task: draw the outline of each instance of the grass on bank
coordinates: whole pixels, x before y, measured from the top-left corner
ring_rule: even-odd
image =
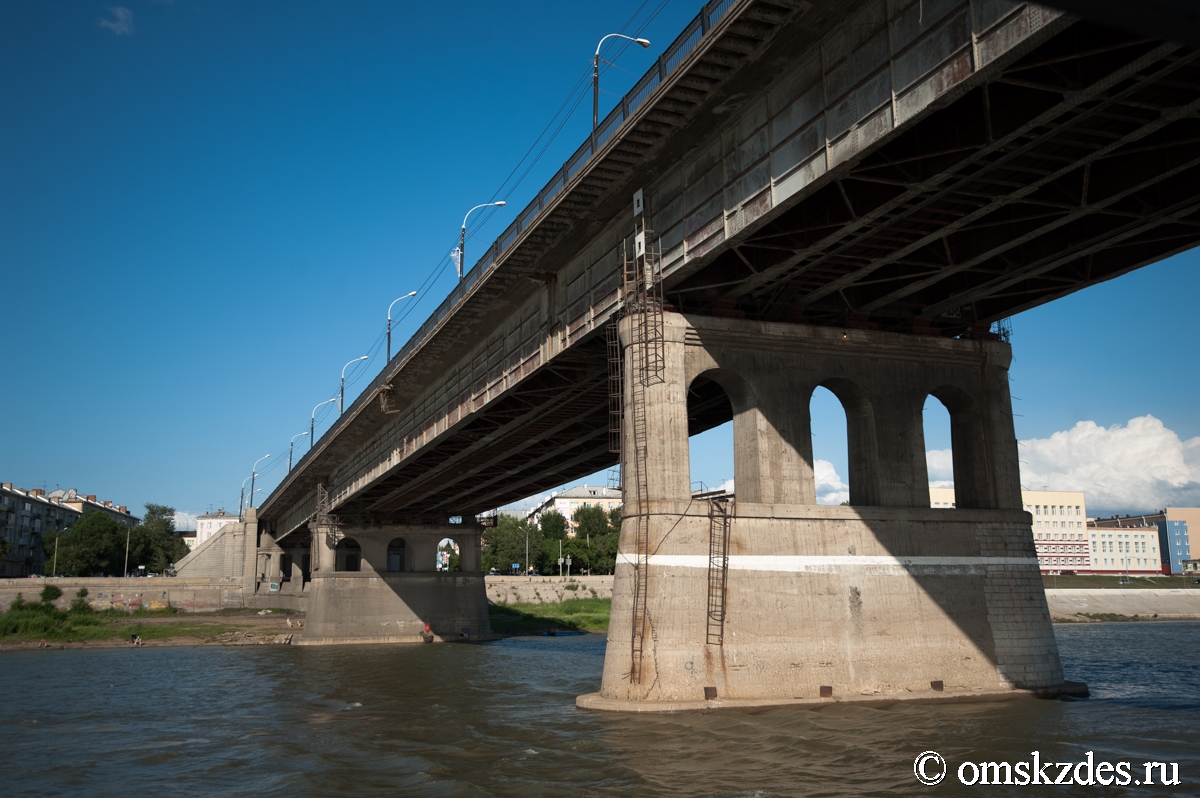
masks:
[[[1117,575],[1043,575],[1043,586],[1048,589],[1200,589],[1200,584],[1195,576],[1141,576],[1131,575],[1128,582],[1124,581],[1125,577]]]
[[[80,591],[67,610],[59,610],[52,602],[62,595],[59,588],[51,585],[42,590],[42,601],[27,601],[19,595],[7,612],[0,614],[0,640],[8,641],[19,640],[65,642],[74,642],[119,639],[127,640],[135,633],[144,640],[184,637],[206,638],[241,629],[239,625],[207,623],[194,616],[172,622],[144,622],[179,615],[177,608],[123,610],[117,609],[93,610],[86,601],[86,588]]]
[[[554,603],[532,603],[522,602],[489,605],[489,621],[493,631],[502,634],[538,634],[549,631],[576,631],[607,632],[612,599],[586,598],[573,598]]]

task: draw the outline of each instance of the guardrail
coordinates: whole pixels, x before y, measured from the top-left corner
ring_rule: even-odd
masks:
[[[723,18],[739,0],[710,0],[659,57],[654,66],[649,69],[538,193],[511,224],[465,274],[459,283],[393,357],[390,363],[404,360],[431,337],[442,320],[453,312],[466,298],[473,286],[485,275],[497,266],[501,256],[509,250],[522,232],[537,221],[549,202],[587,165],[601,148],[699,44],[715,24]],[[382,371],[355,402],[373,395],[376,384],[384,380],[388,369]],[[349,414],[332,425],[322,438],[339,430]],[[295,472],[308,460],[314,449],[309,449],[296,465]],[[274,490],[263,504],[268,504],[274,496]],[[288,484],[286,477],[276,491]]]
[[[461,302],[478,279],[495,266],[501,255],[511,247],[521,232],[536,222],[548,203],[591,159],[653,92],[686,58],[715,24],[724,17],[737,0],[710,0],[635,85],[600,123],[597,128],[518,215],[516,220],[502,233],[464,276],[459,284],[392,358],[401,360],[422,344],[444,318]]]

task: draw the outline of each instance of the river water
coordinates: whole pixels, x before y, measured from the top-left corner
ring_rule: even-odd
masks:
[[[1094,697],[1083,701],[1014,701],[995,704],[824,708],[628,717],[575,710],[574,696],[598,689],[605,637],[516,638],[480,645],[101,649],[0,653],[2,748],[1,795],[249,794],[266,795],[562,796],[623,795],[803,796],[1021,794],[1200,795],[1200,671],[1195,649],[1200,623],[1123,623],[1055,627],[1068,678],[1088,681]],[[1130,761],[1139,778],[1144,760],[1179,763],[1179,787],[964,787],[954,776],[959,762],[1026,761],[1036,749],[1043,760],[1080,761],[1092,750],[1096,761]],[[951,765],[946,781],[925,787],[913,776],[913,757],[926,750],[938,751]]]

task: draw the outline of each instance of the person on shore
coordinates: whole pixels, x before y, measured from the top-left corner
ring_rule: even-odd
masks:
[[[39,648],[44,649],[48,648],[47,647],[47,642],[45,638],[43,637],[40,642]]]
[[[425,643],[433,643],[434,636],[431,630],[431,626],[429,623],[425,623],[421,636]]]

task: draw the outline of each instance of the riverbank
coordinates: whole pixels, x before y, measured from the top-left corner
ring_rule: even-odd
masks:
[[[0,652],[40,649],[44,638],[49,649],[106,648],[130,647],[131,635],[140,636],[144,647],[187,646],[277,645],[290,643],[293,635],[301,633],[304,615],[275,610],[261,615],[254,609],[238,609],[204,613],[178,614],[167,611],[145,611],[119,614],[97,613],[85,623],[70,623],[65,628],[33,634],[10,634],[0,639]]]

